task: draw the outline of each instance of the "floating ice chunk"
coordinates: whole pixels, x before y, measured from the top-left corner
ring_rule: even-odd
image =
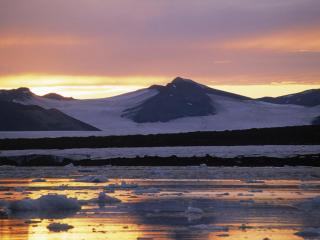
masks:
[[[69,169],[70,168],[74,168],[75,167],[73,163],[71,163],[66,165],[63,167]]]
[[[242,230],[250,229],[254,227],[250,226],[249,226],[245,224],[242,224],[239,228]]]
[[[85,176],[83,177],[82,177],[78,179],[74,180],[77,182],[85,182],[98,183],[102,183],[110,181],[105,177],[103,176]]]
[[[309,211],[313,211],[320,210],[320,196],[318,196],[312,199],[308,200],[307,200],[303,202],[297,204],[297,207],[304,210]]]
[[[248,204],[253,204],[256,202],[254,200],[250,199],[248,200],[242,200],[238,201],[241,203]]]
[[[256,193],[260,193],[264,191],[260,189],[253,189],[248,191],[249,192]]]
[[[24,192],[25,190],[25,188],[21,187],[17,187],[13,189],[17,192]]]
[[[152,188],[141,189],[137,189],[133,192],[136,194],[143,194],[154,193],[158,193],[161,191],[157,188],[150,187]]]
[[[0,219],[4,219],[8,218],[8,215],[6,211],[0,209]]]
[[[320,229],[319,229],[312,228],[308,229],[301,231],[295,233],[295,235],[302,237],[311,238],[319,237],[320,235]]]
[[[0,207],[4,207],[7,206],[8,202],[3,200],[0,200]]]
[[[64,195],[44,195],[37,199],[27,199],[10,202],[8,206],[8,209],[12,211],[59,211],[72,210],[76,210],[76,211],[81,209],[81,207],[77,199],[73,198],[68,198]]]
[[[48,231],[56,232],[67,231],[75,227],[72,226],[67,224],[56,223],[52,223],[50,224],[46,227],[50,230]]]
[[[28,224],[36,224],[41,223],[41,220],[27,220],[23,223]]]
[[[239,196],[254,196],[254,194],[252,194],[248,193],[250,194],[241,193],[236,194]]]
[[[97,200],[98,204],[107,204],[118,203],[122,201],[114,197],[112,197],[108,195],[104,192],[100,192],[98,197]]]
[[[185,213],[190,214],[203,214],[203,210],[199,208],[191,207],[189,206],[185,212]]]
[[[33,179],[32,182],[46,182],[46,179],[40,178],[36,178],[38,179]]]
[[[262,184],[266,182],[262,180],[258,180],[250,179],[248,180],[246,180],[245,183],[261,183]]]
[[[138,186],[137,184],[131,183],[127,183],[124,181],[123,181],[119,184],[110,184],[104,188],[108,191],[114,191],[116,189],[126,189],[137,188]]]
[[[191,226],[191,228],[199,230],[215,231],[220,232],[225,232],[229,231],[229,228],[224,226],[215,226],[203,224],[198,224],[200,225],[195,225]]]
[[[137,184],[131,183],[127,183],[124,181],[122,181],[120,187],[123,188],[136,188],[139,186]]]

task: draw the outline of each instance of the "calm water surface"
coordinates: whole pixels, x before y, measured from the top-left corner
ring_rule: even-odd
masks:
[[[320,228],[320,218],[319,211],[307,211],[295,207],[301,202],[320,195],[320,180],[267,180],[263,182],[251,183],[234,179],[203,179],[199,180],[185,179],[111,179],[105,183],[93,183],[75,182],[73,178],[64,178],[46,178],[47,182],[32,182],[32,178],[6,178],[0,179],[0,200],[11,201],[27,198],[37,198],[46,194],[61,194],[83,200],[81,210],[74,213],[65,213],[42,215],[32,212],[4,215],[0,215],[0,240],[7,240],[106,240],[181,239],[265,240],[303,240],[295,235],[297,231],[312,227]],[[123,181],[138,184],[138,189],[149,189],[142,193],[134,188],[120,189],[108,194],[121,200],[121,203],[100,206],[89,200],[95,198],[107,185]],[[51,222],[67,223],[75,227],[66,232],[51,232],[46,228]],[[199,208],[203,210],[202,214],[186,213],[188,207]]]

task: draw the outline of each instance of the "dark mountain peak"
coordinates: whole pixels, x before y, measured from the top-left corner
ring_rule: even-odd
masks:
[[[148,99],[140,105],[125,110],[122,116],[131,119],[136,122],[140,123],[149,122],[167,122],[171,120],[184,117],[201,116],[205,116],[215,114],[215,109],[210,98],[207,94],[205,89],[198,84],[191,80],[179,78],[176,78],[165,86],[159,86],[155,85],[150,88],[159,90],[158,94]]]
[[[5,101],[11,102],[12,101],[24,101],[29,99],[36,95],[32,93],[29,88],[24,87],[20,87],[22,88],[7,90],[0,90],[0,100]]]
[[[150,122],[167,122],[178,118],[189,117],[214,115],[217,111],[215,107],[214,98],[218,96],[226,97],[241,101],[249,99],[249,98],[243,96],[214,89],[198,83],[192,80],[178,77],[165,86],[153,85],[148,89],[156,89],[159,93],[148,99],[142,103],[132,108],[127,109],[124,111],[122,116],[139,123]]]
[[[183,78],[181,77],[176,77],[176,78],[172,80],[171,84],[190,84],[199,85],[198,83],[190,79]]]
[[[12,89],[15,90],[18,92],[25,93],[27,94],[30,93],[32,94],[31,90],[29,88],[25,87],[21,87],[17,89]]]
[[[49,93],[47,94],[42,96],[42,97],[55,100],[63,101],[74,100],[74,98],[70,97],[65,97],[56,93]]]
[[[160,85],[153,85],[148,88],[151,89],[155,89],[159,91],[168,91],[172,90],[181,91],[189,91],[194,89],[198,89],[204,87],[204,86],[194,81],[189,79],[185,79],[180,77],[176,77],[176,78],[172,80],[172,81],[164,86]]]
[[[205,94],[209,94],[218,96],[222,96],[232,98],[239,100],[249,100],[250,98],[240,95],[231,93],[216,89],[208,87],[208,86],[201,84],[189,79],[185,79],[180,77],[176,77],[171,83],[167,84],[167,86],[166,87],[178,89],[178,90],[186,92],[188,94],[191,90],[191,92],[196,91],[201,92]]]
[[[181,88],[185,89],[196,88],[203,88],[204,86],[192,80],[179,77],[176,78],[166,85],[166,87],[173,88]]]

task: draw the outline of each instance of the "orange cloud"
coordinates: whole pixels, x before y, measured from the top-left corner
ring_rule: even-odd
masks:
[[[17,36],[0,36],[0,48],[4,48],[20,46],[40,46],[38,45],[45,46],[66,46],[81,45],[88,44],[90,41],[87,39],[85,39],[73,36],[19,36],[15,35]]]
[[[230,49],[243,50],[250,49],[271,50],[291,52],[320,52],[320,27],[315,29],[301,30],[286,32],[285,33],[279,32],[268,35],[249,38],[238,39],[229,41],[222,45],[226,48]]]

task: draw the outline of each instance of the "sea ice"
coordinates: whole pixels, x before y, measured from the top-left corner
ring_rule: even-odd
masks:
[[[18,211],[59,211],[72,210],[76,211],[81,209],[81,207],[77,199],[73,198],[69,198],[64,195],[52,195],[48,194],[50,195],[44,195],[37,199],[26,199],[10,202],[8,206],[8,209],[15,212]]]
[[[297,207],[304,210],[309,211],[314,211],[318,210],[319,212],[320,208],[320,196],[318,196],[316,197],[297,204]]]
[[[52,223],[47,226],[47,227],[50,231],[55,232],[68,231],[70,229],[74,228],[73,226],[66,224],[56,223]]]
[[[46,179],[40,178],[36,178],[38,179],[33,179],[32,182],[46,182]]]
[[[295,233],[295,235],[302,237],[311,238],[319,237],[320,235],[320,229],[319,229],[312,228],[308,229],[301,231]]]
[[[203,214],[203,210],[199,208],[191,207],[189,206],[185,212],[185,213],[190,214]]]
[[[160,192],[161,191],[157,188],[156,188],[150,187],[152,188],[140,189],[136,189],[134,192],[134,193],[139,195],[140,194],[156,193]]]
[[[191,226],[191,228],[199,230],[215,231],[220,232],[225,232],[229,231],[229,228],[224,226],[215,226],[203,224],[198,224],[200,225],[195,225]]]
[[[103,176],[85,176],[80,178],[79,178],[74,181],[79,182],[85,182],[98,183],[102,183],[110,181],[105,177]]]
[[[102,204],[107,204],[118,203],[122,201],[114,197],[112,197],[108,195],[104,192],[100,192],[98,198],[95,200],[99,203],[98,204],[104,205]]]

